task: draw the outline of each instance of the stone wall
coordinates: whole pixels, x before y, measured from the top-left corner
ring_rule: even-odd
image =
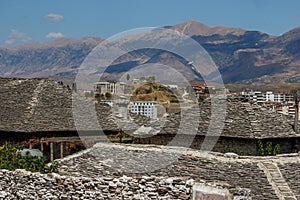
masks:
[[[175,177],[162,177],[150,176],[132,177],[124,176],[116,178],[117,177],[104,177],[96,179],[72,177],[68,176],[63,176],[53,173],[47,175],[28,172],[24,170],[18,170],[14,171],[0,170],[0,199],[72,199],[104,199],[102,200],[111,199],[191,199],[193,193],[192,188],[195,183],[194,179],[186,179]],[[233,195],[239,190],[233,188],[229,188]]]
[[[222,136],[218,138],[213,137],[209,138],[207,136],[206,140],[205,145],[213,145],[213,151],[225,153],[223,152],[234,152],[240,155],[259,155],[258,148],[258,139],[248,139],[242,138],[226,137]],[[189,147],[195,149],[199,149],[203,148],[203,150],[208,150],[204,148],[206,147],[202,147],[204,136],[196,135],[195,137],[190,135],[176,135],[176,139],[174,139],[175,135],[167,134],[163,134],[159,135],[156,135],[152,137],[146,138],[140,138],[136,140],[137,143],[144,144],[168,145],[173,146],[182,146]],[[262,140],[264,144],[269,141],[273,143],[273,148],[276,144],[280,144],[280,149],[281,149],[280,153],[291,153],[296,151],[297,143],[299,147],[300,145],[296,138],[284,138],[280,139],[268,139]],[[190,145],[186,146],[187,140],[193,140]]]

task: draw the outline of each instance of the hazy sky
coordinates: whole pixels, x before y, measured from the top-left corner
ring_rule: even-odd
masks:
[[[198,21],[210,26],[215,26],[219,25],[236,27],[251,30],[256,30],[268,33],[274,35],[279,35],[295,27],[300,26],[300,0],[117,0],[8,0],[2,0],[0,10],[1,21],[0,26],[0,46],[16,45],[31,42],[39,42],[50,41],[62,37],[70,37],[74,38],[90,36],[95,36],[105,38],[109,37],[115,34],[129,29],[143,27],[153,27],[178,24],[191,19]]]

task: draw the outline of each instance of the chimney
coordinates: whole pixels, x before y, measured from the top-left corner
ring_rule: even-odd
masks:
[[[298,123],[299,115],[298,117],[299,113],[299,107],[298,96],[297,95],[293,98],[295,98],[295,113],[294,126],[294,130],[297,134],[298,132]]]

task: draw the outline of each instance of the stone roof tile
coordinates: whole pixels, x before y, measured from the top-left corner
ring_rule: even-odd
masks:
[[[0,131],[29,132],[56,131],[75,131],[76,129],[73,115],[72,104],[72,93],[67,87],[50,80],[44,79],[1,78],[0,79]],[[130,122],[123,121],[113,114],[110,106],[87,101],[82,98],[82,104],[76,109],[79,114],[79,122],[82,126],[77,128],[84,130],[89,130],[100,127],[104,130],[117,130],[121,128],[128,130],[135,128],[144,124],[146,126],[152,126],[156,135],[159,129],[159,134],[176,134],[182,118],[186,119],[183,126],[193,126],[192,119],[199,119],[197,135],[206,135],[211,119],[220,119],[218,113],[221,112],[221,107],[215,106],[214,110],[216,114],[212,117],[211,99],[206,100],[199,105],[199,110],[192,108],[184,112],[184,117],[179,113],[171,114],[164,119],[164,123],[159,123],[144,117],[131,114],[130,118],[134,120]],[[270,138],[299,137],[300,135],[295,133],[292,128],[292,121],[285,116],[272,111],[267,110],[259,106],[251,104],[247,102],[242,102],[232,99],[229,99],[218,102],[223,104],[226,103],[226,117],[224,121],[224,127],[221,136],[246,138]],[[98,124],[94,124],[89,112],[96,109]],[[117,127],[119,123],[123,127]],[[216,130],[217,127],[211,127]]]

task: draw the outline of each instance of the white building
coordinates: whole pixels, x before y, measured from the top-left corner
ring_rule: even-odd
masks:
[[[130,108],[130,112],[145,116],[151,118],[156,119],[157,117],[157,104],[156,102],[146,101],[134,101],[136,102],[131,102]]]
[[[113,107],[113,101],[111,100],[101,100],[99,103],[107,104],[108,105],[112,107]]]
[[[124,94],[125,87],[125,83],[121,82],[97,82],[94,87],[95,92],[101,94],[109,93],[114,94],[118,93],[119,94]]]
[[[172,84],[165,84],[163,85],[171,89],[175,89],[178,90],[178,85]]]
[[[133,81],[133,84],[137,84],[141,83],[140,79],[135,78],[131,81]]]
[[[282,101],[285,102],[294,101],[294,96],[291,94],[283,94]]]
[[[266,92],[266,102],[281,102],[281,103],[285,102],[294,101],[294,98],[292,94],[274,94],[271,92]]]
[[[266,99],[264,94],[260,91],[251,91],[250,94],[250,101],[260,103],[258,104],[262,104],[265,103]]]
[[[274,94],[271,92],[266,92],[266,102],[275,102],[275,94]],[[276,99],[278,99],[278,95],[276,95]]]
[[[267,93],[263,93],[260,91],[252,91],[249,93],[250,101],[260,103],[262,104],[267,102],[286,103],[290,101],[294,101],[294,98],[292,94],[286,94],[274,93],[270,91],[266,92]],[[241,95],[246,96],[246,94],[245,93],[241,93]]]
[[[288,112],[289,116],[295,117],[296,110],[295,107],[295,103],[293,102],[288,102]],[[298,118],[300,121],[300,103],[298,106]]]

